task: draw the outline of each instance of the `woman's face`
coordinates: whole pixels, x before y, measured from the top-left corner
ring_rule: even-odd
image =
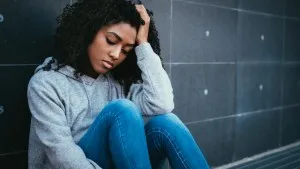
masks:
[[[96,74],[103,74],[114,68],[120,64],[126,57],[130,50],[132,50],[135,45],[136,38],[137,34],[137,30],[129,24],[125,23],[119,23],[107,26],[106,26],[99,30],[94,38],[93,42],[89,45],[88,49],[88,53],[90,62],[93,69],[93,73],[96,77]]]

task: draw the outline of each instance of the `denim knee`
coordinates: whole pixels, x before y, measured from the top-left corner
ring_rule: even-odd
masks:
[[[104,110],[104,113],[109,113],[114,115],[115,116],[129,116],[130,118],[143,121],[141,113],[138,107],[131,101],[127,99],[116,99],[118,100],[114,100],[108,103],[103,110]]]
[[[183,130],[189,132],[187,128],[181,120],[173,113],[165,113],[167,114],[162,114],[154,117],[145,125],[146,132],[150,132],[154,130],[160,130],[161,132],[165,131],[169,133],[173,131]],[[175,133],[177,133],[176,131]]]

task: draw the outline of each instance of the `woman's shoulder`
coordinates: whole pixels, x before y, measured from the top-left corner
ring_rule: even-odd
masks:
[[[55,70],[39,70],[38,72],[34,73],[34,74],[31,78],[28,85],[31,86],[41,86],[45,87],[50,86],[60,86],[60,84],[65,82],[67,80],[65,76],[57,71]]]

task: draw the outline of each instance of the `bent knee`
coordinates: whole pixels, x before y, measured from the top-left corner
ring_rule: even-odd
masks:
[[[134,118],[142,119],[142,116],[140,111],[138,107],[131,101],[127,99],[118,99],[110,102],[106,107],[107,108],[111,111],[108,112],[115,114],[116,115],[121,115],[132,116]]]
[[[165,113],[167,114],[163,114],[153,117],[146,125],[146,129],[150,129],[157,128],[161,129],[170,130],[174,128],[179,128],[186,129],[186,127],[183,123],[178,117],[178,116],[173,113]]]
[[[107,105],[110,105],[122,108],[132,107],[136,107],[136,106],[131,100],[127,99],[117,99],[112,101]]]

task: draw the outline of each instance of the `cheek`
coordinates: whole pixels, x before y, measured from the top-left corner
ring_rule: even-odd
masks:
[[[96,39],[95,40],[92,45],[92,51],[95,53],[99,53],[99,52],[101,53],[106,51],[106,49],[108,49],[107,45],[104,38],[100,37]]]
[[[92,61],[96,60],[98,52],[96,46],[95,45],[91,45],[89,48],[89,52],[88,52],[90,60],[90,61],[94,62]]]

